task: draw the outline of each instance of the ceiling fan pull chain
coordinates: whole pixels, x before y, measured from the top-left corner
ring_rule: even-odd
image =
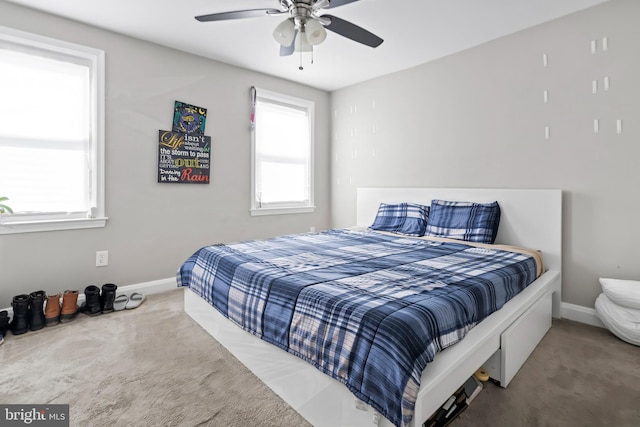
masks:
[[[300,61],[299,70],[303,70],[304,69],[302,65],[302,58],[303,54],[301,49],[300,52]]]

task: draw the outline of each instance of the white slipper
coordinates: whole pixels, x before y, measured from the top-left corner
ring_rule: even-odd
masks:
[[[135,292],[134,291],[129,298],[129,300],[126,304],[125,308],[128,309],[134,309],[136,308],[143,303],[145,299],[144,295],[140,293]]]
[[[113,305],[114,311],[119,311],[124,310],[129,300],[128,296],[124,294],[121,294],[116,297]]]

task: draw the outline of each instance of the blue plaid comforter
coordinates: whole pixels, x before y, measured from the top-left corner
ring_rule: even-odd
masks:
[[[368,403],[397,426],[404,425],[412,419],[422,372],[437,352],[461,340],[468,331],[536,279],[536,266],[533,258],[519,253],[475,247],[464,244],[435,241],[383,234],[372,231],[331,230],[320,233],[292,235],[270,239],[204,247],[192,255],[180,268],[177,275],[178,285],[189,287],[231,320],[246,330],[312,364],[321,371],[344,383],[355,396]]]

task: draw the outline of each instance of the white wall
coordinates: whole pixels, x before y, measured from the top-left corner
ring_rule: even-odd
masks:
[[[102,49],[106,51],[106,208],[109,219],[106,228],[100,229],[5,235],[0,236],[0,307],[9,307],[12,296],[42,289],[50,293],[71,289],[83,290],[87,285],[111,282],[124,285],[173,277],[181,263],[199,247],[213,243],[308,231],[311,225],[321,229],[329,227],[329,93],[170,49],[6,3],[0,1],[0,25]],[[250,217],[250,168],[249,89],[252,85],[314,101],[317,118],[315,141],[315,194],[317,209],[313,214]],[[174,100],[179,100],[208,108],[206,134],[212,137],[211,183],[207,185],[156,184],[158,129],[171,129]],[[109,267],[95,268],[96,250],[109,250]]]
[[[636,243],[640,241],[639,213],[640,103],[640,57],[638,53],[640,4],[637,0],[612,0],[604,4],[443,59],[337,91],[332,93],[332,223],[337,227],[354,224],[356,188],[360,186],[410,186],[516,188],[559,188],[563,190],[563,297],[566,302],[591,308],[599,291],[598,277],[640,278],[640,265]],[[604,76],[610,77],[610,90],[591,94],[592,80],[597,79],[601,90]],[[623,120],[624,132],[618,136],[615,125],[618,118]],[[598,51],[594,56],[590,50],[591,39],[598,39]],[[602,37],[608,37],[609,51],[600,51]],[[600,119],[600,133],[593,133],[593,119]],[[545,141],[544,127],[549,125],[551,138]],[[549,103],[543,103],[543,90],[549,92]],[[543,67],[542,54],[548,56],[548,67]]]

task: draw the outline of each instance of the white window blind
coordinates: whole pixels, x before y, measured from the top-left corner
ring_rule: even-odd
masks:
[[[313,129],[314,111],[312,102],[286,96],[263,90],[257,90],[255,100],[255,126],[253,132],[253,190],[252,210],[253,214],[275,213],[308,212],[313,209]]]
[[[3,216],[0,232],[40,231],[44,229],[34,224],[48,222],[46,229],[94,227],[101,224],[86,224],[88,218],[104,216],[102,156],[103,52],[92,49],[0,27],[0,143],[0,196],[9,197],[7,203],[15,213]],[[61,223],[76,219],[76,226]],[[57,228],[51,228],[51,221],[57,221]]]

